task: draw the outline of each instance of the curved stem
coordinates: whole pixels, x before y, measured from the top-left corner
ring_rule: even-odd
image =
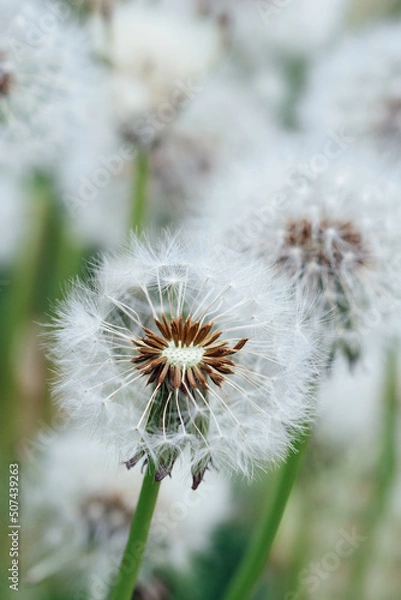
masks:
[[[279,473],[279,477],[272,501],[268,506],[266,514],[261,522],[245,556],[224,599],[225,600],[245,600],[249,597],[257,583],[265,567],[291,491],[298,472],[304,449],[309,438],[306,432],[296,443],[294,449]]]
[[[141,233],[144,227],[146,214],[147,190],[149,171],[149,154],[145,151],[139,151],[136,159],[135,180],[133,199],[132,215],[131,224],[134,231]]]
[[[144,553],[147,539],[160,487],[160,483],[155,481],[155,474],[156,470],[154,464],[150,461],[144,478],[140,495],[131,525],[129,537],[119,569],[112,596],[112,600],[132,600],[134,589]]]

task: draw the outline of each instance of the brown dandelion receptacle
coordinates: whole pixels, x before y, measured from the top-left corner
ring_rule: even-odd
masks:
[[[240,339],[232,348],[227,341],[220,339],[224,332],[214,328],[214,321],[203,323],[188,316],[184,321],[183,315],[168,320],[163,313],[160,320],[154,318],[159,334],[143,326],[144,336],[132,342],[136,348],[138,354],[130,360],[147,380],[147,384],[155,384],[153,407],[149,409],[147,424],[148,431],[161,429],[166,436],[168,431],[174,434],[182,427],[190,431],[201,440],[205,440],[209,426],[210,408],[208,397],[211,383],[220,388],[227,377],[234,374],[236,363],[230,358],[242,349],[248,340]],[[178,455],[176,451],[170,447],[166,447],[166,451],[161,456],[155,476],[156,481],[160,481],[170,474]],[[192,468],[193,483],[192,489],[196,490],[212,460],[212,456],[207,456]],[[145,450],[141,450],[125,463],[129,470],[142,458],[146,456]],[[199,407],[195,398],[200,400]]]
[[[155,333],[147,328],[143,328],[146,335],[138,340],[132,340],[138,351],[138,355],[131,360],[144,376],[148,376],[148,384],[154,383],[158,386],[166,385],[171,389],[181,390],[185,395],[192,389],[200,389],[207,391],[209,387],[209,380],[220,387],[227,376],[234,373],[235,363],[229,358],[243,348],[248,339],[242,339],[231,348],[228,342],[220,339],[223,332],[219,330],[213,330],[214,322],[203,324],[199,321],[193,321],[189,315],[184,322],[182,315],[169,321],[163,313],[160,321],[155,318],[155,323],[161,335]]]
[[[316,224],[312,223],[308,218],[297,220],[291,220],[287,222],[282,246],[277,262],[281,265],[292,270],[289,258],[292,250],[296,249],[300,252],[299,261],[303,268],[313,264],[323,268],[329,274],[335,275],[340,268],[346,258],[352,257],[352,263],[354,267],[368,265],[370,255],[362,236],[355,224],[350,221],[346,221],[325,219]]]
[[[334,314],[338,328],[345,332],[351,332],[357,329],[357,316],[352,303],[353,295],[366,273],[374,264],[373,254],[357,224],[349,220],[324,218],[316,221],[308,218],[288,219],[277,257],[277,266],[288,274],[312,300],[322,298],[322,309],[328,314]],[[360,358],[360,347],[353,342],[348,343],[344,335],[340,335],[333,345],[329,363],[339,349],[346,357],[351,365]]]
[[[81,506],[81,515],[85,524],[88,543],[93,543],[99,535],[99,531],[109,539],[116,534],[123,533],[129,528],[133,514],[132,508],[128,507],[121,496],[116,494],[110,495],[95,494],[85,498],[85,502]]]

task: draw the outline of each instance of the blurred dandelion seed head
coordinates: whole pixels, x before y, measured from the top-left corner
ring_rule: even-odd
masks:
[[[399,42],[401,29],[399,21],[389,21],[367,26],[344,37],[328,54],[321,57],[313,66],[310,76],[310,84],[299,107],[299,113],[303,126],[311,131],[329,127],[342,128],[346,131],[361,136],[370,136],[372,142],[380,143],[380,149],[385,153],[389,153],[389,143],[399,144],[399,137],[401,129],[401,73],[399,57]]]
[[[102,444],[81,432],[69,429],[46,440],[46,444],[33,454],[31,462],[27,464],[21,496],[24,523],[27,539],[40,540],[39,544],[31,544],[24,555],[24,561],[28,569],[26,577],[32,584],[56,575],[75,574],[70,579],[73,586],[76,578],[80,578],[90,597],[105,598],[123,552],[143,479],[141,472],[127,472],[123,467],[118,468]],[[152,580],[155,570],[163,566],[185,570],[190,566],[193,553],[208,548],[210,536],[215,527],[230,515],[231,509],[229,483],[219,474],[209,473],[205,483],[196,496],[188,489],[188,477],[181,464],[177,464],[176,477],[166,480],[160,490],[149,538],[149,543],[140,575],[140,582],[144,584]],[[91,586],[100,580],[104,582],[104,593],[91,594]]]
[[[340,274],[345,265],[349,269],[358,269],[364,267],[368,267],[371,259],[370,253],[356,224],[350,221],[326,219],[314,222],[305,217],[298,220],[289,219],[286,225],[281,245],[277,254],[277,264],[292,276],[307,277],[312,273],[318,273],[321,280],[320,286],[323,291],[325,286],[324,281],[331,280],[340,284]]]
[[[399,225],[401,217],[399,200],[400,182],[398,170],[375,155],[371,149],[357,147],[331,161],[327,157],[321,170],[313,168],[317,158],[325,156],[315,150],[322,148],[322,142],[313,138],[308,142],[313,144],[309,162],[300,162],[293,158],[296,151],[283,146],[281,159],[269,157],[263,161],[238,166],[229,185],[217,179],[210,190],[208,204],[203,211],[210,227],[215,229],[217,238],[224,239],[227,246],[241,251],[244,255],[263,260],[265,264],[274,263],[276,272],[288,276],[295,290],[313,304],[315,314],[326,315],[319,322],[352,361],[359,358],[363,337],[375,328],[382,335],[387,332],[390,321],[395,317],[401,298],[401,293],[398,274],[400,250]],[[399,327],[392,327],[391,336],[398,335]]]
[[[133,510],[132,506],[128,506],[126,500],[122,494],[112,493],[101,495],[94,495],[83,498],[81,506],[81,513],[82,521],[86,530],[87,541],[88,545],[105,538],[111,538],[121,530],[123,534],[128,530],[133,516]]]
[[[109,48],[107,36],[98,42],[99,47],[113,66],[113,84],[115,91],[115,101],[116,113],[123,129],[132,127],[132,119],[148,116],[150,110],[157,122],[157,127],[162,128],[167,126],[182,107],[188,103],[199,90],[199,85],[222,55],[222,41],[218,27],[213,23],[201,20],[189,15],[178,15],[157,5],[143,6],[129,3],[116,6],[110,24],[113,45]]]

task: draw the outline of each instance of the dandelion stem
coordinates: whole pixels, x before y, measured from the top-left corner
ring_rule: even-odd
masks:
[[[365,598],[365,579],[368,573],[369,566],[375,547],[376,532],[385,513],[396,472],[397,440],[397,405],[398,401],[397,386],[397,352],[395,347],[388,350],[386,370],[386,380],[383,397],[382,410],[383,424],[381,434],[381,445],[375,484],[375,493],[368,511],[363,532],[366,538],[355,556],[350,580],[352,584],[351,597],[356,600]]]
[[[150,461],[144,478],[140,495],[131,526],[128,540],[120,566],[112,596],[112,600],[130,600],[132,599],[138,574],[144,553],[147,539],[160,487],[160,483],[155,481],[155,465]]]
[[[18,382],[16,376],[16,359],[17,351],[26,327],[31,323],[35,307],[35,300],[37,293],[39,275],[48,230],[52,222],[51,205],[42,187],[35,190],[31,222],[31,232],[23,249],[14,271],[12,279],[5,290],[4,315],[2,337],[2,349],[0,353],[0,368],[2,376],[0,380],[0,396],[2,404],[3,431],[2,440],[2,454],[7,460],[14,455],[15,445],[18,435],[18,417],[19,403]]]
[[[277,486],[273,493],[273,497],[251,542],[247,552],[229,588],[228,593],[224,596],[224,600],[246,600],[252,593],[265,567],[291,491],[297,475],[299,467],[309,435],[305,433],[294,445],[294,450],[289,456],[287,461],[278,474]]]
[[[146,212],[147,192],[149,172],[149,154],[145,151],[139,151],[136,160],[135,178],[132,213],[132,226],[133,230],[139,233],[143,230],[145,223]]]
[[[54,248],[55,260],[54,272],[52,284],[49,294],[49,299],[53,302],[59,298],[64,285],[72,278],[80,274],[85,257],[84,251],[81,244],[72,234],[65,225],[60,228],[57,244]]]

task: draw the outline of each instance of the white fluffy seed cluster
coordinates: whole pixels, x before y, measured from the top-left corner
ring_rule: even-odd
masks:
[[[313,169],[314,159],[321,144],[309,149],[311,160],[307,161],[308,151],[301,153],[302,161],[293,160],[297,152],[296,145],[291,152],[283,146],[283,153],[238,168],[228,189],[218,182],[210,195],[210,212],[215,204],[219,206],[218,218],[213,219],[216,234],[220,239],[224,237],[228,246],[237,248],[251,259],[262,258],[268,264],[274,264],[276,272],[285,274],[291,280],[293,285],[312,304],[314,313],[326,314],[324,331],[335,334],[338,343],[352,357],[358,357],[363,336],[381,326],[385,329],[389,317],[396,314],[401,300],[400,273],[401,245],[399,235],[401,216],[399,193],[401,186],[399,175],[396,170],[382,162],[375,154],[357,149],[348,150],[344,156],[331,163],[327,159],[322,170]]]
[[[365,136],[386,142],[388,152],[389,142],[394,142],[401,133],[401,70],[399,58],[401,27],[401,23],[397,21],[375,24],[345,37],[328,54],[317,61],[312,70],[309,85],[299,109],[300,120],[305,129],[312,130],[341,130],[358,137]]]
[[[304,324],[304,311],[291,297],[286,284],[275,278],[260,264],[244,260],[228,250],[202,241],[200,245],[180,237],[168,235],[152,248],[133,237],[129,246],[120,253],[104,257],[89,286],[79,283],[58,312],[53,339],[53,354],[58,370],[55,392],[63,409],[117,450],[120,458],[132,466],[142,458],[152,458],[159,468],[160,479],[169,474],[177,457],[187,450],[194,480],[199,482],[210,465],[251,475],[256,465],[276,462],[285,456],[295,431],[301,429],[312,411],[307,388],[315,375],[314,360],[315,344]],[[163,315],[167,324],[172,318],[173,336],[179,334],[180,315],[184,317],[182,339],[190,338],[189,327],[198,334],[204,349],[195,348],[166,347],[156,322],[162,323]],[[205,359],[200,370],[195,365],[205,350]]]
[[[33,444],[36,449],[26,469],[21,497],[26,538],[30,540],[24,558],[27,580],[36,584],[45,579],[69,574],[72,589],[77,577],[81,578],[89,598],[106,598],[113,578],[122,556],[143,479],[140,471],[127,472],[123,465],[118,468],[102,444],[77,431],[67,430],[50,438],[45,432],[39,433]],[[207,548],[211,534],[215,527],[230,516],[231,504],[228,482],[220,475],[209,472],[203,485],[195,496],[187,484],[187,477],[182,466],[178,465],[176,477],[165,481],[160,491],[148,542],[148,550],[140,574],[140,582],[145,585],[151,581],[154,571],[162,566],[184,570],[190,567],[192,554]]]
[[[136,120],[155,110],[158,118],[165,126],[171,123],[174,117],[201,90],[203,80],[222,53],[222,40],[219,30],[214,24],[189,15],[181,15],[174,11],[156,5],[144,6],[132,2],[115,6],[103,41],[99,43],[100,49],[111,63],[113,70],[111,76],[113,80],[115,110],[122,127],[127,129]],[[109,34],[114,43],[109,44]]]
[[[0,9],[0,127],[2,136],[14,150],[10,153],[18,156],[19,165],[22,161],[26,166],[45,167],[57,164],[56,158],[69,151],[81,129],[86,130],[86,124],[92,115],[99,118],[97,104],[102,95],[99,75],[91,59],[91,52],[88,36],[72,19],[72,10],[69,6],[56,5],[40,0],[32,0],[22,3],[16,3],[12,0],[3,0]]]

